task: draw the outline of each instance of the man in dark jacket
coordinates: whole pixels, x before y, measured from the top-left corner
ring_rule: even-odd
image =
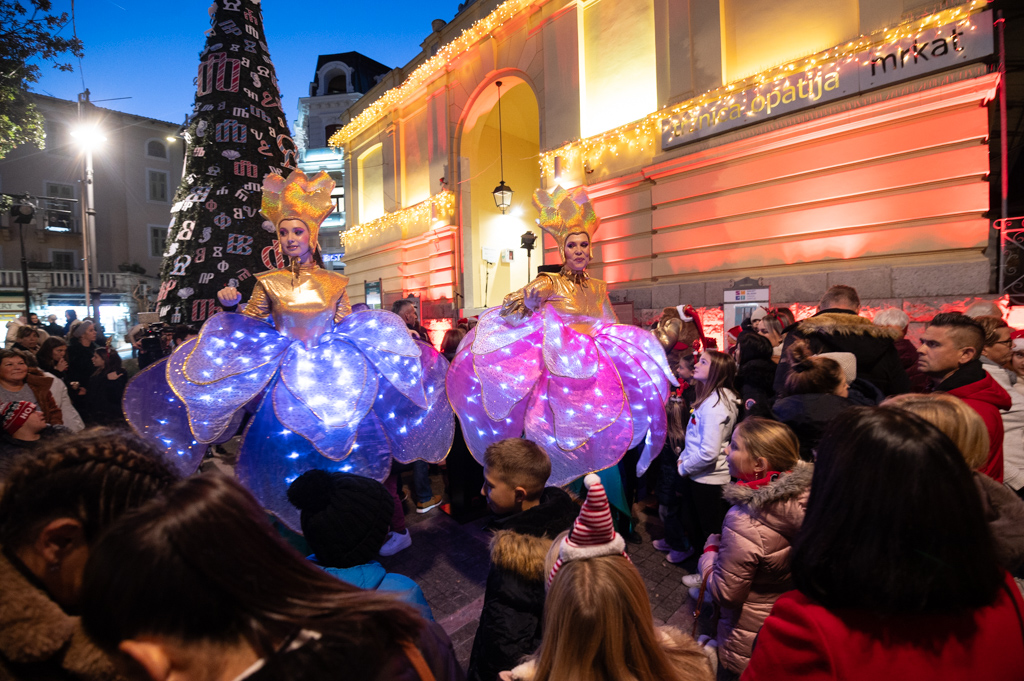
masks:
[[[887,396],[908,392],[910,388],[908,376],[901,363],[894,342],[898,335],[894,329],[874,325],[869,319],[859,316],[860,300],[856,290],[850,286],[837,285],[829,288],[819,303],[819,313],[798,323],[787,336],[783,346],[782,358],[776,373],[774,386],[777,393],[782,393],[789,370],[788,347],[797,338],[807,339],[814,354],[829,352],[847,352],[855,355],[857,376],[871,383]]]
[[[918,365],[922,372],[930,376],[935,384],[935,391],[946,392],[962,400],[982,417],[989,435],[989,453],[986,464],[978,470],[999,482],[1003,482],[1003,445],[1004,435],[1001,411],[1009,410],[1012,403],[1009,395],[982,367],[980,358],[985,339],[984,329],[977,321],[960,313],[943,313],[935,315],[922,334]]]
[[[487,579],[483,608],[472,650],[467,676],[470,681],[495,681],[501,671],[510,670],[521,662],[521,658],[534,652],[540,643],[545,595],[544,559],[556,535],[570,529],[578,513],[578,507],[561,488],[544,486],[550,474],[550,462],[546,454],[532,441],[520,439],[507,439],[489,446],[485,453],[483,493],[491,510],[498,516],[489,527],[495,532],[491,544],[491,567]]]

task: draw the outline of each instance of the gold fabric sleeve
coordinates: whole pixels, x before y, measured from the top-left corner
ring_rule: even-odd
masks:
[[[555,288],[551,277],[540,275],[523,288],[509,294],[505,297],[499,314],[516,325],[532,315],[533,311],[526,306],[525,299],[529,296],[537,296],[542,303],[555,294]]]
[[[261,281],[257,281],[250,298],[242,313],[247,316],[260,320],[266,319],[270,313],[270,301]]]
[[[334,317],[334,323],[338,323],[352,312],[352,307],[346,290],[342,292],[337,304]]]

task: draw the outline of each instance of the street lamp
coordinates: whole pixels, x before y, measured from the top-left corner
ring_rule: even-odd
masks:
[[[499,123],[499,155],[501,179],[499,184],[492,193],[496,205],[503,215],[510,206],[513,194],[513,190],[504,182],[503,171],[503,153],[502,130],[501,101],[501,81],[496,81],[496,85],[498,89],[498,99],[497,103],[498,107]]]
[[[531,282],[531,256],[537,237],[532,231],[528,231],[521,235],[521,247],[527,251],[527,283]]]
[[[31,304],[28,280],[28,270],[23,230],[25,225],[33,220],[36,207],[27,193],[17,205],[12,208],[13,221],[19,226],[19,241],[20,239],[22,284],[26,320],[31,309]]]
[[[97,264],[94,251],[96,242],[95,227],[93,149],[98,148],[106,139],[96,124],[85,122],[85,109],[90,105],[88,88],[84,92],[79,94],[79,125],[71,134],[77,141],[84,154],[83,183],[84,190],[81,204],[81,216],[83,239],[83,278],[86,308],[92,303],[94,320],[100,324],[100,309],[99,290],[96,291],[96,300],[92,300],[92,291],[90,282],[98,286]]]

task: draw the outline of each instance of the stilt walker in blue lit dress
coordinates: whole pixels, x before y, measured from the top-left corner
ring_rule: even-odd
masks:
[[[134,430],[160,445],[181,473],[194,472],[209,445],[225,441],[236,434],[246,412],[251,414],[239,451],[237,476],[266,507],[296,529],[299,515],[286,498],[287,485],[303,472],[314,468],[355,473],[383,482],[394,460],[440,462],[449,453],[454,431],[454,418],[446,397],[444,381],[449,363],[428,344],[413,341],[402,319],[389,311],[368,310],[352,313],[345,287],[349,278],[316,265],[318,227],[334,208],[330,195],[335,184],[324,171],[310,180],[298,169],[287,178],[271,174],[264,180],[262,212],[275,226],[282,251],[290,267],[260,273],[252,295],[241,314],[223,312],[209,318],[198,337],[178,347],[170,357],[145,369],[129,384],[123,401],[126,415]],[[241,296],[234,288],[225,288],[218,295],[225,308],[239,304]]]
[[[650,331],[616,322],[604,282],[590,277],[586,270],[591,258],[591,242],[600,222],[583,188],[535,192],[534,204],[540,212],[539,226],[554,237],[565,260],[559,273],[542,273],[527,286],[506,296],[502,306],[484,312],[477,327],[466,336],[446,378],[449,398],[461,424],[467,445],[477,460],[482,462],[485,448],[495,441],[523,436],[538,443],[549,455],[552,466],[550,485],[564,485],[589,473],[613,467],[629,449],[644,444],[637,472],[641,475],[663,446],[666,435],[665,404],[669,397],[669,384],[676,383],[662,347]]]

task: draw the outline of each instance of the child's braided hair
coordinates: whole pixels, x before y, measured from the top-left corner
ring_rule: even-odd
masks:
[[[87,543],[92,543],[105,528],[127,511],[140,506],[177,480],[177,475],[161,460],[157,451],[145,441],[130,432],[105,428],[97,428],[59,440],[18,460],[12,467],[0,493],[0,544],[10,549],[23,546],[47,523],[56,518],[71,517],[81,521]]]

